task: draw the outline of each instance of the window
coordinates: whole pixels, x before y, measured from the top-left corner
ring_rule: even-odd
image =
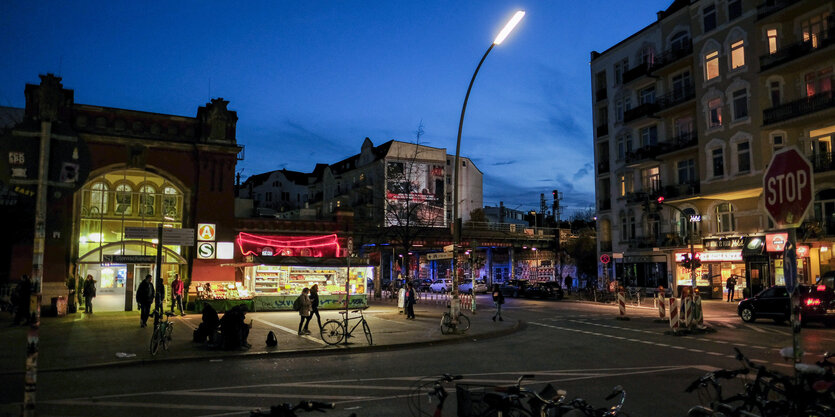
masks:
[[[655,103],[655,87],[653,86],[640,90],[640,104]]]
[[[671,49],[678,51],[683,50],[688,47],[689,41],[689,37],[687,32],[682,31],[675,34],[671,40]]]
[[[623,160],[625,156],[625,144],[623,135],[616,138],[617,146],[617,159],[619,160]]]
[[[728,5],[728,20],[730,21],[740,17],[742,13],[742,9],[741,0],[729,0]]]
[[[657,126],[653,126],[642,128],[640,129],[641,147],[652,146],[657,145],[658,140],[657,139]]]
[[[800,27],[801,25],[802,38],[803,42],[809,42],[813,48],[818,48],[820,45],[821,37],[826,37],[826,32],[828,29],[828,23],[829,13],[827,12],[821,15],[812,17],[801,22]]]
[[[90,215],[101,214],[106,214],[108,211],[108,188],[106,184],[102,182],[97,182],[91,186],[89,207]]]
[[[736,69],[745,66],[744,49],[744,40],[740,40],[731,44],[731,70]]]
[[[121,215],[129,215],[133,212],[131,210],[132,202],[132,189],[130,185],[126,184],[119,184],[116,189],[116,208],[115,213]]]
[[[716,214],[717,228],[717,233],[722,233],[733,232],[735,229],[735,223],[733,211],[733,206],[728,203],[722,203],[717,206],[715,210]]]
[[[623,75],[628,69],[628,57],[623,60],[615,64],[614,69],[615,85],[619,85],[623,83]]]
[[[687,239],[690,235],[691,227],[694,235],[698,235],[698,228],[699,222],[690,219],[698,218],[697,212],[692,208],[684,208],[680,214],[679,212],[678,223],[679,234],[683,239]]]
[[[603,107],[599,108],[598,121],[598,126],[607,126],[608,124],[608,107]]]
[[[808,97],[832,91],[831,90],[832,78],[832,68],[826,68],[818,71],[813,71],[805,74],[806,93]]]
[[[715,5],[709,5],[702,10],[704,31],[705,33],[710,31],[716,28],[717,22],[716,9]]]
[[[660,172],[659,167],[655,167],[651,168],[641,169],[641,174],[643,191],[648,193],[652,193],[657,192],[660,188]]]
[[[734,120],[739,120],[744,119],[748,117],[748,104],[747,89],[741,89],[733,92],[733,116]]]
[[[672,81],[672,91],[675,99],[680,99],[684,97],[687,93],[692,83],[690,71],[689,70],[673,76]]]
[[[178,216],[179,211],[178,208],[179,192],[174,188],[169,186],[163,189],[163,193],[162,208],[164,216],[173,218]]]
[[[686,136],[689,140],[689,137],[693,131],[693,118],[689,116],[676,119],[674,123],[674,129],[676,137],[684,138]]]
[[[621,99],[617,99],[615,104],[616,114],[616,121],[618,122],[622,122],[623,120],[624,115],[623,102]]]
[[[628,132],[625,136],[626,152],[629,153],[633,151],[633,145],[632,134]]]
[[[607,88],[606,79],[606,73],[605,71],[601,71],[596,74],[596,91],[601,91],[606,89]]]
[[[139,208],[140,216],[147,217],[154,216],[155,212],[156,190],[150,185],[145,185],[140,188],[139,203]]]
[[[714,128],[721,127],[722,123],[721,104],[721,99],[717,98],[709,101],[708,104],[708,128]]]
[[[621,214],[620,218],[621,230],[621,241],[624,241],[628,239],[628,231],[627,218],[625,214]]]
[[[785,146],[785,139],[783,134],[781,133],[775,133],[771,135],[771,141],[773,149],[774,153],[775,152],[781,149]]]
[[[678,161],[677,165],[678,179],[678,185],[684,185],[689,184],[697,182],[696,174],[695,169],[695,159],[688,159],[686,160]]]
[[[719,72],[718,51],[713,51],[705,55],[705,79],[710,80],[719,77]]]
[[[631,173],[627,174],[621,174],[619,177],[619,186],[620,196],[623,197],[630,193],[634,191],[633,185],[632,174]]]
[[[634,212],[631,210],[629,210],[629,220],[628,218],[629,226],[629,237],[631,238],[635,238],[636,234],[636,222]]]
[[[642,50],[641,63],[647,67],[653,64],[654,60],[654,51],[652,47],[650,46],[645,46]]]
[[[777,38],[777,29],[768,29],[767,32],[767,36],[768,48],[769,54],[773,54],[777,52],[778,47]]]
[[[769,83],[769,90],[772,108],[773,107],[779,106],[781,102],[781,87],[779,81],[773,81]]]
[[[751,166],[750,143],[746,141],[737,144],[737,151],[738,173],[745,173],[750,172]]]
[[[712,158],[712,162],[713,176],[715,178],[724,177],[724,161],[723,152],[722,148],[717,148],[712,150],[711,154]]]

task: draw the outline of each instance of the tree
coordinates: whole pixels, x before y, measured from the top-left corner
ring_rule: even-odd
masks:
[[[570,239],[564,244],[564,250],[570,257],[573,261],[577,269],[577,275],[584,274],[591,276],[596,276],[597,272],[596,241],[596,234],[593,228],[585,228],[578,231],[578,236]]]

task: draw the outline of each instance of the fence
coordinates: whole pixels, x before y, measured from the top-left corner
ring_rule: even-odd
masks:
[[[422,304],[427,305],[436,305],[445,306],[449,304],[452,297],[450,292],[437,293],[433,292],[416,291],[416,300],[418,305]],[[398,300],[398,291],[383,290],[381,293],[382,297],[379,299],[374,298],[374,300],[388,303],[397,304]],[[472,310],[472,294],[459,293],[459,298],[462,310]]]

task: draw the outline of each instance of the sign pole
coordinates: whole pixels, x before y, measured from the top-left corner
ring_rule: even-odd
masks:
[[[158,224],[157,236],[158,242],[157,246],[155,276],[156,275],[155,284],[156,282],[155,289],[156,289],[155,296],[155,306],[154,329],[158,326],[160,319],[160,315],[163,310],[162,302],[163,302],[165,292],[161,275],[163,239],[163,228],[162,224]]]
[[[784,253],[784,274],[786,285],[790,295],[792,334],[793,362],[796,364],[800,362],[802,354],[801,349],[800,333],[801,329],[800,310],[800,300],[798,288],[797,271],[796,238],[796,228],[789,228],[787,242]],[[799,378],[799,374],[795,367],[795,379]]]

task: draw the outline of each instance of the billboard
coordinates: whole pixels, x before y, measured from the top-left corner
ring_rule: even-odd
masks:
[[[435,227],[445,227],[445,196],[444,191],[445,169],[444,165],[438,165],[412,161],[388,161],[386,167],[386,186],[385,219],[386,226],[401,226],[410,225],[418,227],[430,226]]]

